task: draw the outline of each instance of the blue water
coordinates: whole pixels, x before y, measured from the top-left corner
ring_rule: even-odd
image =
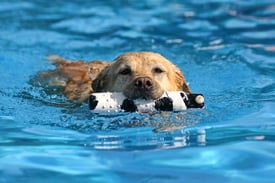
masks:
[[[0,163],[0,183],[22,182],[26,183],[43,182],[111,182],[186,182],[190,183],[201,182],[253,182],[270,183],[275,181],[275,23],[275,2],[271,0],[252,1],[229,0],[177,1],[152,0],[147,2],[138,0],[95,1],[81,0],[77,1],[1,0],[0,5]],[[159,52],[179,66],[183,70],[193,92],[205,94],[206,105],[204,109],[158,115],[135,114],[99,115],[90,114],[87,104],[72,103],[55,91],[47,91],[41,87],[33,86],[30,80],[40,71],[54,68],[45,59],[48,54],[56,54],[69,59],[94,60],[92,59],[112,60],[120,54],[129,51],[150,51]]]

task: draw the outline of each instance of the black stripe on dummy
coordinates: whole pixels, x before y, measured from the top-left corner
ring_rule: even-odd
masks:
[[[173,100],[169,97],[164,97],[162,98],[161,98],[155,101],[155,106],[156,110],[161,111],[173,111]]]
[[[89,100],[89,108],[90,110],[94,110],[96,107],[98,103],[98,100],[96,100],[96,96],[92,95],[90,95]]]
[[[126,112],[136,112],[138,109],[133,100],[128,99],[124,99],[122,105],[121,104],[121,109],[125,111]]]

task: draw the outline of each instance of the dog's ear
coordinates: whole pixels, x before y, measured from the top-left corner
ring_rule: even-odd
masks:
[[[187,93],[192,93],[187,83],[185,82],[187,81],[184,81],[182,86],[182,90],[186,92]]]
[[[101,72],[92,82],[92,88],[93,92],[103,92],[106,87],[107,83],[107,79],[110,68],[109,70],[109,66],[108,66],[104,68]]]
[[[177,86],[179,89],[185,91],[183,92],[191,93],[191,91],[188,85],[182,72],[180,69],[176,67],[175,70],[175,75]]]

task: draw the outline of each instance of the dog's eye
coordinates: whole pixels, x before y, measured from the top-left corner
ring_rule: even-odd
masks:
[[[122,69],[119,73],[122,75],[127,75],[131,74],[131,69],[129,68],[124,68],[126,69]]]
[[[162,68],[157,67],[153,69],[153,72],[156,73],[163,73],[165,71],[161,69]]]

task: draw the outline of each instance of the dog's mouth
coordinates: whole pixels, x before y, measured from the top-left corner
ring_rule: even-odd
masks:
[[[126,97],[133,100],[137,99],[154,100],[158,99],[159,98],[163,95],[164,91],[162,90],[155,90],[147,91],[134,89],[130,91],[128,90],[124,90],[123,92]]]
[[[154,100],[159,98],[163,95],[164,91],[160,85],[151,78],[147,76],[142,76],[134,78],[131,82],[129,82],[125,87],[123,90],[124,95],[130,99],[135,100],[135,99],[139,99]]]

